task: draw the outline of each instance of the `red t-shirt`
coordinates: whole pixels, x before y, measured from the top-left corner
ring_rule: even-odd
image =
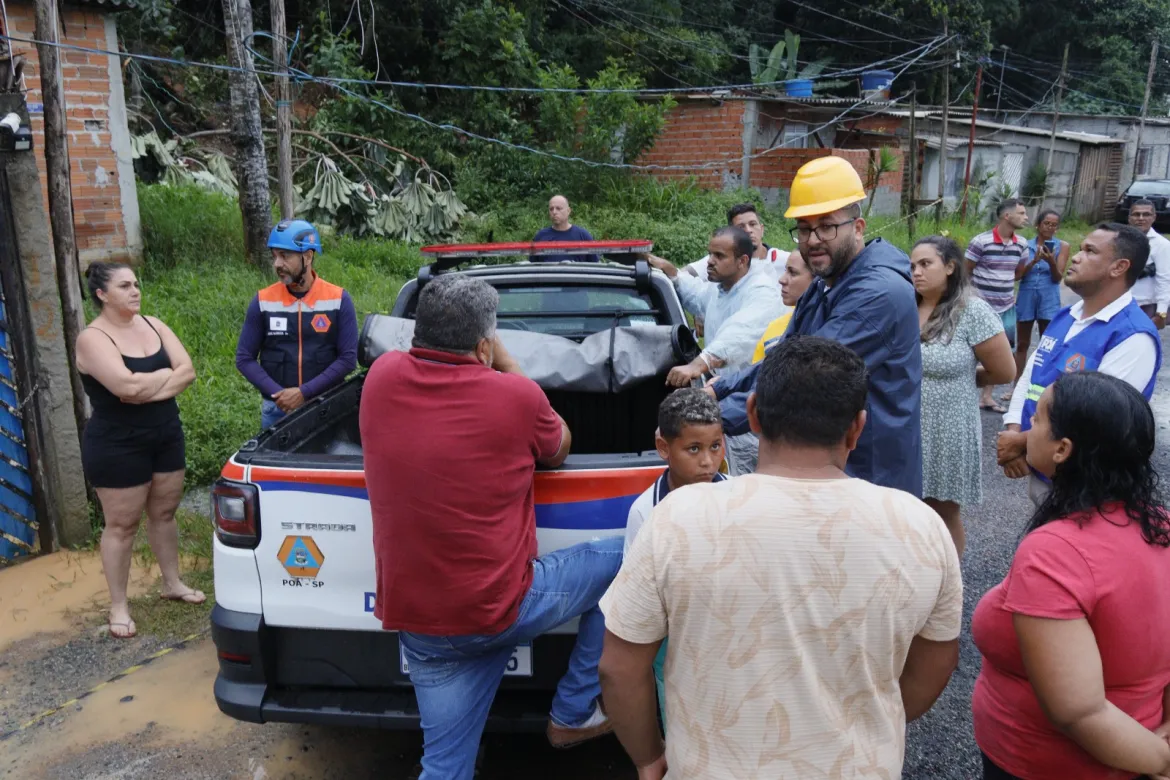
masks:
[[[1056,520],[1028,534],[1020,545],[1006,579],[986,593],[977,606],[972,621],[972,636],[984,660],[974,691],[973,708],[976,743],[999,767],[1025,780],[1096,780],[1133,777],[1102,765],[1050,724],[1027,678],[1012,621],[1013,613],[1049,619],[1088,619],[1100,651],[1107,700],[1148,728],[1156,728],[1163,721],[1162,692],[1170,682],[1170,550],[1145,543],[1139,525],[1129,522],[1123,510],[1112,509],[1085,522],[1081,527],[1071,520]]]
[[[414,348],[409,353],[389,352],[377,359],[365,379],[359,413],[366,481],[371,505],[377,575],[375,613],[385,628],[441,636],[497,633],[511,626],[532,581],[532,560],[537,556],[533,484],[535,462],[555,456],[562,442],[561,422],[538,385],[523,376],[496,372],[472,358]]]

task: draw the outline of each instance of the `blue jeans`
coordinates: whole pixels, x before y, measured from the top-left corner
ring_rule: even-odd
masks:
[[[267,398],[262,399],[261,416],[261,431],[266,430],[277,422],[285,417],[286,413],[279,408],[275,401]]]
[[[474,766],[482,731],[509,659],[518,643],[528,642],[575,617],[580,617],[576,644],[552,702],[551,719],[569,728],[583,724],[593,713],[600,690],[598,670],[605,630],[604,617],[596,605],[621,567],[624,538],[614,537],[572,546],[535,559],[532,585],[520,605],[515,623],[499,634],[442,637],[400,632],[400,639],[419,707],[424,738],[421,780],[470,780],[474,774]]]

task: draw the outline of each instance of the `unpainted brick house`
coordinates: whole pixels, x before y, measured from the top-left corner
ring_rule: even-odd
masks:
[[[142,241],[122,76],[122,59],[116,56],[76,50],[68,47],[117,52],[116,11],[132,4],[133,0],[67,0],[59,7],[58,30],[64,98],[66,108],[75,230],[81,266],[100,260],[135,261],[141,259]],[[24,41],[35,39],[34,6],[31,0],[6,0],[6,34],[21,40],[11,42],[13,54],[25,57],[24,86],[32,124],[33,142],[47,207],[47,183],[44,159],[44,122],[40,80],[41,72],[36,45]]]
[[[815,98],[807,99],[750,97],[731,94],[721,96],[705,95],[677,96],[677,105],[668,113],[665,125],[654,145],[638,162],[663,167],[650,172],[659,179],[681,179],[693,177],[704,187],[730,189],[745,187],[758,189],[769,204],[786,203],[792,180],[799,168],[812,159],[831,155],[847,159],[866,182],[870,161],[882,144],[869,143],[865,131],[877,128],[889,118],[874,113],[882,104],[869,102],[859,105],[857,99]],[[889,144],[898,160],[898,170],[881,176],[874,192],[873,214],[897,214],[900,208],[903,185],[901,146],[896,142]]]

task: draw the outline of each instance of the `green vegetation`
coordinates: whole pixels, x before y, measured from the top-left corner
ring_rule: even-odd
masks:
[[[192,187],[142,186],[139,191],[147,259],[141,271],[145,311],[160,317],[174,329],[193,357],[198,380],[179,400],[187,437],[189,486],[206,485],[217,476],[225,460],[259,429],[259,396],[234,368],[235,347],[247,305],[257,290],[275,281],[270,273],[242,262],[239,212],[233,200]],[[725,223],[726,208],[745,199],[759,201],[754,192],[712,193],[688,184],[662,184],[649,179],[630,181],[626,187],[614,187],[596,202],[573,202],[573,221],[586,227],[598,238],[648,238],[655,242],[655,252],[680,264],[704,256],[710,231]],[[423,261],[416,246],[380,239],[356,239],[328,235],[317,268],[323,277],[346,288],[354,298],[360,321],[368,313],[390,311],[401,285],[415,274]],[[544,199],[512,204],[481,215],[467,225],[462,238],[471,241],[527,240],[547,223]],[[987,227],[974,213],[965,226],[955,217],[946,217],[941,225],[920,219],[916,235],[944,232],[963,245]],[[911,245],[904,218],[878,217],[869,221],[869,236],[884,238],[907,250]],[[793,224],[778,211],[764,209],[768,243],[787,249],[793,248],[786,230]],[[1088,224],[1066,224],[1059,235],[1075,244],[1089,231]]]
[[[161,580],[143,595],[130,599],[130,609],[139,633],[166,639],[181,639],[206,629],[214,601],[214,579],[211,567],[211,546],[213,529],[207,517],[181,509],[175,514],[179,532],[179,553],[184,582],[192,588],[203,591],[209,597],[201,606],[164,600],[159,597]],[[139,530],[134,553],[136,559],[146,566],[157,562],[146,542],[145,522]]]

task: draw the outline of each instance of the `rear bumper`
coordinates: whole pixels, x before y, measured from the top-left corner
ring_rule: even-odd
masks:
[[[212,636],[219,655],[219,671],[214,684],[214,697],[221,712],[238,720],[257,723],[280,722],[416,731],[421,723],[414,692],[407,682],[365,687],[330,685],[307,686],[283,685],[273,681],[290,677],[290,668],[313,669],[302,662],[278,663],[277,654],[291,642],[289,636],[279,637],[280,630],[266,626],[261,615],[227,610],[216,604],[211,616]],[[527,681],[514,688],[502,687],[494,702],[485,730],[500,733],[543,732],[546,727],[553,689],[541,679]],[[541,656],[548,659],[561,655],[559,646],[572,645],[573,636],[540,638],[552,644]],[[397,676],[397,635],[377,634],[385,641],[392,637],[394,672]],[[305,630],[306,645],[314,646],[316,632]],[[332,632],[343,645],[346,632]]]

